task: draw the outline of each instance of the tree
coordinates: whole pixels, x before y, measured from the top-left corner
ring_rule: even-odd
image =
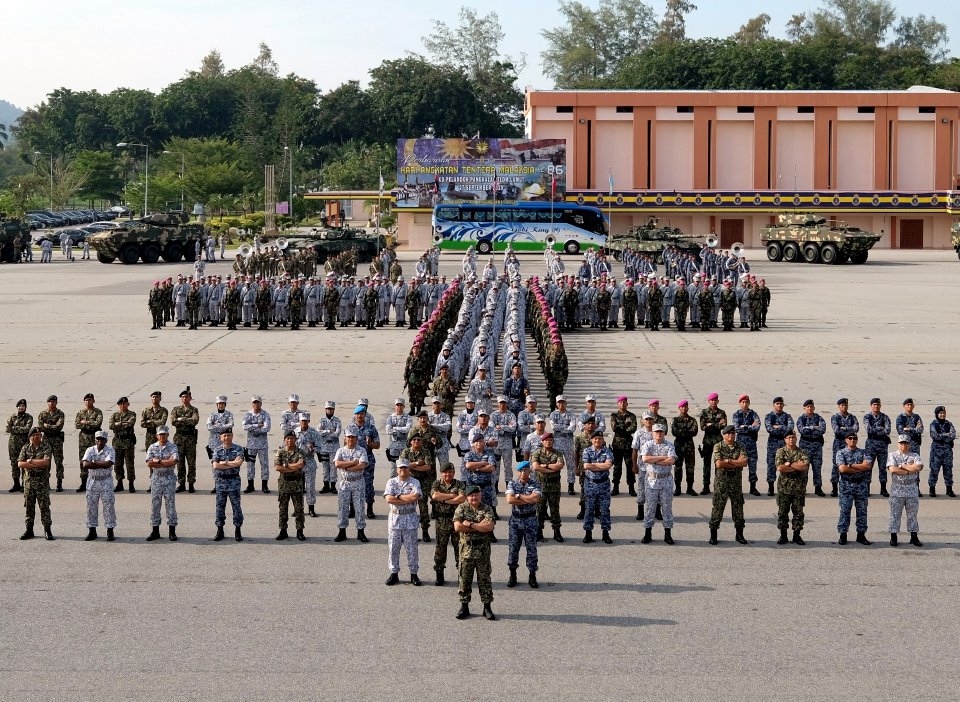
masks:
[[[99,200],[118,201],[123,191],[123,180],[121,176],[121,166],[118,157],[112,153],[104,151],[83,151],[76,154],[73,161],[73,165],[83,182],[77,193],[88,201]]]
[[[370,145],[352,142],[343,147],[336,158],[327,163],[321,170],[322,186],[333,190],[344,189],[377,189],[379,185],[379,175],[383,172],[387,187],[391,187],[396,167],[396,149],[394,145],[380,144]]]
[[[685,16],[698,8],[693,4],[687,0],[667,0],[665,13],[660,25],[658,39],[661,41],[680,41],[686,38],[685,31]]]
[[[361,88],[358,81],[351,80],[318,98],[317,105],[311,116],[314,123],[311,128],[317,146],[328,144],[342,145],[350,141],[372,142],[377,131],[373,115],[370,95]]]
[[[199,75],[210,78],[224,77],[225,69],[219,50],[213,48],[202,60]]]
[[[272,49],[264,42],[260,42],[259,47],[259,52],[256,58],[252,61],[251,67],[263,74],[276,77],[278,74],[278,64],[273,58]]]
[[[786,24],[786,35],[793,41],[799,41],[808,36],[810,30],[808,21],[805,13],[799,13],[791,16],[790,20]]]
[[[896,18],[897,14],[890,0],[825,0],[823,7],[811,15],[810,20],[813,34],[834,37],[846,37],[856,42],[870,46],[880,46]]]
[[[941,62],[946,58],[948,38],[946,26],[932,17],[928,18],[922,13],[913,18],[902,16],[895,30],[895,39],[892,46],[899,48],[907,48],[912,47],[922,50],[931,62]]]
[[[544,74],[554,79],[557,88],[578,88],[601,87],[616,74],[628,57],[644,49],[654,39],[658,26],[652,9],[640,0],[601,0],[597,10],[593,10],[578,1],[560,0],[559,11],[564,18],[566,25],[542,31],[549,47],[541,53]]]
[[[769,38],[768,28],[771,18],[768,14],[762,13],[743,24],[734,36],[737,41],[746,43],[764,40]]]

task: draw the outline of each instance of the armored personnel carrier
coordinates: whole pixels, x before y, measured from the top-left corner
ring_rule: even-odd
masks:
[[[668,246],[672,246],[686,253],[699,253],[704,243],[696,237],[687,237],[678,227],[660,226],[658,218],[651,217],[647,224],[636,227],[630,227],[625,234],[610,234],[605,247],[608,252],[612,252],[616,260],[621,260],[623,251],[628,248],[634,251],[651,254],[658,264],[663,262],[663,250]]]
[[[189,217],[185,212],[155,213],[113,229],[95,234],[88,238],[91,247],[96,251],[97,259],[102,263],[112,263],[118,258],[125,264],[133,264],[140,260],[146,263],[156,263],[160,258],[169,263],[181,261],[193,262],[195,258],[195,245],[198,240],[202,243],[207,236],[205,228],[199,224],[187,224]]]
[[[317,256],[317,263],[321,264],[344,251],[355,250],[358,263],[371,262],[375,256],[387,247],[387,240],[384,235],[371,232],[367,232],[362,228],[314,228],[306,231],[302,230],[286,238],[288,245],[293,249],[313,248]]]
[[[954,248],[958,255],[958,258],[960,258],[960,221],[955,221],[951,228],[951,235],[953,248]]]
[[[839,264],[848,261],[855,264],[862,264],[867,260],[869,249],[881,238],[879,234],[840,224],[829,224],[826,219],[811,213],[779,214],[777,224],[761,228],[761,240],[767,251],[768,260],[776,262],[781,260],[789,262],[804,261],[811,263]]]
[[[0,213],[0,260],[6,263],[11,263],[15,262],[15,254],[14,239],[18,236],[22,236],[21,242],[29,242],[31,236],[29,224],[18,219],[8,219],[4,213]]]

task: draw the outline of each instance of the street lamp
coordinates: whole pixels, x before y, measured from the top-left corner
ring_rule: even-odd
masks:
[[[143,216],[146,217],[148,213],[148,190],[149,168],[149,146],[142,143],[121,142],[116,145],[118,148],[122,148],[130,146],[143,147],[145,148],[145,178],[144,199]]]
[[[293,194],[293,156],[292,151],[288,146],[284,146],[284,151],[289,153],[289,157],[290,161],[289,165],[290,175],[289,189],[288,204],[288,218],[289,216],[291,227],[293,223],[293,204],[292,200]]]
[[[54,205],[54,201],[53,164],[53,153],[43,153],[36,151],[33,153],[37,156],[49,155],[50,159],[50,168],[49,172],[50,178],[50,208],[52,212]]]
[[[171,155],[181,155],[181,161],[180,178],[181,186],[181,205],[180,210],[185,211],[184,196],[184,184],[183,182],[185,166],[185,157],[183,152],[176,151],[165,150],[161,153]]]

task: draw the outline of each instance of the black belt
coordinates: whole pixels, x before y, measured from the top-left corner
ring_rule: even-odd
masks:
[[[599,484],[600,483],[607,483],[609,482],[609,478],[598,478],[600,479],[587,477],[585,478],[590,482]]]
[[[216,478],[223,480],[238,479],[240,475],[239,471],[233,472],[220,471],[216,471]]]
[[[512,516],[518,518],[527,518],[536,517],[536,512],[535,510],[529,513],[519,513],[515,511],[513,512]]]
[[[943,445],[952,446],[954,442],[949,440],[933,440],[932,443],[935,444]]]

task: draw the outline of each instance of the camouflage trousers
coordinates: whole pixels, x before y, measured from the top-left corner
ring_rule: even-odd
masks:
[[[822,476],[823,454],[823,444],[815,442],[801,440],[798,447],[807,452],[810,460],[810,470],[809,472],[812,476],[814,486],[818,488],[822,487],[823,481]]]
[[[18,460],[20,451],[27,442],[21,435],[11,435],[8,448],[9,456],[11,464],[12,477],[15,483],[20,481],[21,474],[21,470],[18,466]]]
[[[289,518],[289,504],[293,503],[295,523],[298,530],[303,530],[305,526],[304,503],[304,478],[300,476],[296,479],[280,478],[278,487],[279,497],[279,528],[283,530],[287,529]]]
[[[894,534],[899,533],[901,522],[902,514],[905,508],[907,515],[907,531],[913,533],[919,531],[918,514],[920,501],[919,496],[907,497],[899,497],[891,496],[889,499],[890,510],[889,527],[889,533]]]
[[[215,511],[215,526],[224,527],[226,520],[225,512],[227,500],[230,501],[234,527],[239,527],[243,525],[244,519],[241,504],[240,481],[238,477],[233,479],[215,479],[216,494]]]
[[[777,494],[776,498],[778,510],[777,529],[786,531],[791,510],[793,514],[791,529],[798,532],[804,528],[804,511],[806,487],[806,474],[802,477],[788,477],[781,475],[777,482]]]
[[[737,440],[744,448],[747,458],[748,480],[751,484],[755,484],[758,480],[757,468],[758,464],[758,452],[756,440],[754,437],[737,434]]]
[[[930,450],[930,458],[929,462],[930,470],[928,481],[929,486],[934,487],[937,483],[939,475],[942,468],[945,483],[948,488],[952,487],[953,483],[953,447],[942,444],[932,443]]]
[[[495,481],[499,483],[501,476],[501,467],[504,481],[507,483],[513,480],[513,452],[511,443],[511,448],[500,453],[495,454],[497,463],[495,477]],[[508,438],[512,439],[512,435]]]
[[[171,528],[177,526],[178,520],[175,501],[176,479],[173,467],[167,468],[155,468],[151,476],[151,526],[159,526],[161,522],[160,510],[162,502],[165,507],[167,523]]]
[[[632,457],[631,450],[628,446],[627,448],[613,448],[612,451],[614,459],[612,471],[613,484],[619,488],[619,484],[624,472],[626,473],[626,481],[628,486],[634,486],[636,481],[636,477],[632,470]]]
[[[391,573],[399,573],[400,567],[400,556],[401,546],[406,551],[408,568],[411,574],[417,574],[419,569],[419,560],[417,528],[404,528],[390,527],[388,531],[388,568]]]
[[[538,473],[537,476],[542,488],[541,497],[536,506],[537,527],[543,529],[549,510],[551,526],[555,530],[559,530],[561,526],[560,508],[561,484],[559,473],[548,474]]]
[[[56,467],[56,479],[61,482],[64,478],[64,456],[63,447],[64,443],[62,439],[45,439],[52,449],[53,460],[51,464],[55,463]]]
[[[135,446],[131,443],[119,443],[115,442],[113,446],[116,456],[116,461],[114,465],[114,474],[117,480],[129,479],[130,481],[134,481],[136,477],[134,454],[135,456]]]
[[[882,442],[868,439],[865,447],[866,459],[870,462],[871,472],[875,463],[878,468],[879,481],[882,485],[887,483],[887,469],[886,465],[887,457],[887,444]]]
[[[437,477],[435,469],[428,471],[412,471],[411,475],[420,482],[421,490],[421,494],[418,501],[419,513],[419,520],[421,529],[428,529],[430,525],[430,511],[429,498],[430,488]]]
[[[194,483],[196,480],[196,467],[197,439],[195,435],[188,437],[175,437],[174,442],[178,450],[177,476],[178,482],[185,482]]]
[[[624,305],[623,307],[624,327],[629,330],[635,328],[636,306],[632,305]]]
[[[868,526],[868,500],[870,484],[869,478],[860,482],[852,482],[845,480],[842,475],[839,484],[839,498],[840,514],[838,524],[838,533],[845,533],[849,530],[852,506],[856,505],[856,529],[858,533],[866,533]]]
[[[651,529],[654,525],[657,506],[661,507],[664,528],[669,529],[673,528],[674,517],[672,508],[673,490],[669,484],[661,487],[651,487],[647,480],[643,480],[642,485],[645,496],[645,503],[643,524],[645,529]]]
[[[322,480],[326,483],[335,484],[337,479],[335,464],[332,457],[335,455],[335,449],[333,453],[323,454],[319,454],[319,464],[322,469]]]
[[[86,482],[86,503],[87,513],[86,524],[87,528],[96,528],[98,524],[98,518],[99,502],[103,503],[103,515],[106,528],[111,529],[116,528],[115,499],[114,488],[109,467],[89,470],[90,475]]]
[[[357,529],[362,531],[366,526],[364,505],[366,492],[363,478],[355,480],[348,480],[342,479],[337,482],[338,500],[338,529],[346,529],[349,524],[349,514],[351,506],[354,510]]]
[[[689,305],[676,305],[674,314],[677,327],[682,330],[685,330]]]
[[[766,452],[767,472],[767,483],[775,483],[777,475],[775,459],[776,451],[785,445],[784,439],[774,439],[768,437]]]
[[[525,517],[511,516],[509,522],[509,539],[507,564],[509,569],[516,569],[519,564],[519,552],[522,544],[526,546],[526,567],[531,573],[535,573],[538,569],[537,536],[538,520],[536,516]]]
[[[368,463],[366,467],[363,471],[363,478],[365,493],[365,500],[368,505],[373,505],[376,492],[374,488],[375,462],[370,456],[372,455],[368,451]]]
[[[674,466],[675,484],[676,490],[680,490],[684,479],[684,477],[688,486],[692,486],[695,479],[695,448],[692,442],[688,443],[675,442],[675,448],[677,459]]]
[[[712,508],[709,524],[710,529],[718,529],[722,520],[728,499],[730,501],[732,517],[736,529],[743,529],[745,525],[743,492],[742,491],[742,469],[725,469],[717,472],[714,489]]]
[[[44,527],[48,528],[52,525],[51,506],[49,494],[49,471],[42,471],[44,477],[28,477],[24,484],[25,522],[27,529],[32,529],[35,521],[35,508],[39,506],[41,522]]]
[[[724,329],[733,329],[734,325],[734,316],[735,308],[722,308],[722,323]]]
[[[583,527],[585,531],[592,531],[594,524],[594,511],[599,507],[600,513],[601,529],[608,532],[611,528],[610,504],[611,498],[611,490],[609,481],[594,482],[590,478],[585,478],[583,489],[585,498]]]
[[[435,526],[436,536],[436,544],[434,558],[434,566],[435,570],[442,571],[445,567],[447,559],[448,550],[452,547],[456,567],[459,567],[459,535],[454,531],[453,524],[452,515],[449,517],[437,517]]]
[[[481,544],[470,545],[470,555],[460,558],[458,584],[459,596],[461,603],[469,603],[471,599],[473,581],[476,576],[481,602],[485,604],[493,603],[493,595],[491,573],[490,548],[489,543]]]

